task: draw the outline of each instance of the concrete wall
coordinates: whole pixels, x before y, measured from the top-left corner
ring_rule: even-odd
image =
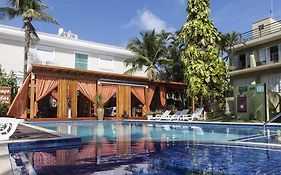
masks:
[[[11,40],[3,39],[0,38],[0,64],[5,71],[7,72],[14,71],[17,76],[18,77],[19,77],[18,81],[19,85],[22,81],[23,72],[24,58],[23,60],[24,52],[24,46],[23,48],[24,43],[22,42],[15,41]]]

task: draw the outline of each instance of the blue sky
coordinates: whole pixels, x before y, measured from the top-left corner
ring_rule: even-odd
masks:
[[[69,30],[79,35],[79,38],[91,41],[122,46],[126,46],[129,40],[139,35],[140,31],[156,28],[156,30],[165,29],[169,31],[173,31],[178,29],[185,23],[186,11],[186,0],[41,0],[52,8],[46,12],[53,16],[60,22],[60,26],[41,22],[35,22],[34,25],[39,31],[56,34],[59,27]],[[270,0],[211,0],[211,8],[212,12],[211,17],[219,31],[224,32],[228,32],[235,31],[243,33],[251,29],[251,23],[270,16]],[[274,8],[273,12],[276,19],[281,19],[281,0],[273,0]],[[0,24],[22,27],[22,23],[20,19],[10,21],[6,20],[0,21]],[[6,5],[7,0],[0,0],[0,6],[2,7]]]

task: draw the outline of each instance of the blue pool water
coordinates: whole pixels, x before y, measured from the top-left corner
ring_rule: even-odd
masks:
[[[45,123],[33,123],[32,125],[39,126],[65,134],[69,134],[81,137],[84,142],[96,140],[98,136],[99,137],[104,137],[108,141],[115,141],[119,136],[123,139],[129,139],[133,141],[141,139],[150,139],[154,141],[164,141],[162,140],[171,141],[227,141],[236,140],[263,135],[263,131],[261,126],[252,127],[240,125],[237,126],[233,125],[227,125],[197,124],[198,125],[187,124],[163,123],[151,123],[129,122],[124,122],[118,121],[116,122],[85,122],[73,123],[65,122],[57,123],[53,122]],[[272,129],[270,133],[276,133],[279,129]]]
[[[188,124],[181,124],[126,122],[117,121],[117,122],[88,122],[33,123],[31,124],[66,134],[70,134],[82,137],[82,145],[76,148],[35,151],[30,150],[25,154],[37,174],[93,174],[97,172],[100,174],[281,174],[281,148],[268,146],[264,147],[247,145],[252,140],[255,142],[264,142],[265,138],[261,126],[255,126],[236,125]],[[272,128],[267,132],[274,136],[275,144],[278,143],[280,128]],[[233,144],[241,141],[245,144]]]

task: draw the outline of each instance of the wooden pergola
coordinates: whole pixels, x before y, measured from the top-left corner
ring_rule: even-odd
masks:
[[[53,66],[49,66],[33,64],[28,76],[25,81],[14,100],[7,114],[13,116],[20,118],[25,118],[32,119],[36,118],[38,110],[38,102],[48,95],[52,95],[57,101],[57,119],[67,119],[69,108],[71,108],[71,118],[73,119],[77,118],[77,91],[82,94],[95,105],[95,96],[98,94],[102,94],[105,100],[109,100],[115,93],[116,96],[116,119],[120,119],[124,113],[124,111],[127,111],[130,118],[131,112],[131,92],[142,104],[142,116],[144,117],[147,112],[151,110],[149,107],[156,89],[157,88],[160,94],[159,101],[164,109],[166,106],[166,89],[185,89],[187,88],[186,84],[174,82],[167,82],[156,80],[151,80],[145,77],[127,75],[94,71],[77,70],[77,69]]]

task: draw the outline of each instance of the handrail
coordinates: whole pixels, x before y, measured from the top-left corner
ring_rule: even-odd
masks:
[[[281,20],[268,24],[262,26],[264,27],[260,28],[257,28],[246,32],[239,35],[238,38],[238,44],[241,43],[254,39],[255,39],[271,34],[281,31]]]
[[[281,112],[277,114],[272,118],[268,121],[263,124],[263,129],[265,132],[265,129],[266,125],[272,122],[278,118],[281,117]]]

